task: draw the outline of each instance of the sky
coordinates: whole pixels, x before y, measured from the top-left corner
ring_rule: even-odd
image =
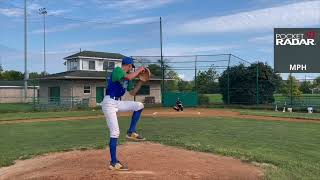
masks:
[[[129,56],[144,56],[151,55],[156,56],[160,55],[159,17],[162,17],[163,39],[163,52],[164,56],[183,55],[220,54],[233,54],[250,62],[261,61],[273,66],[273,29],[277,27],[320,27],[320,0],[309,1],[305,0],[184,0],[63,0],[57,1],[47,0],[27,0],[28,4],[28,72],[43,72],[43,16],[39,15],[38,8],[47,8],[46,27],[47,72],[52,73],[66,71],[63,58],[81,50],[99,51],[120,53]],[[15,70],[24,71],[24,18],[23,9],[24,5],[22,0],[0,0],[0,19],[1,23],[0,40],[0,62],[5,70]],[[313,78],[320,74],[297,74],[297,78]],[[189,79],[188,72],[182,72],[178,74],[185,79]]]

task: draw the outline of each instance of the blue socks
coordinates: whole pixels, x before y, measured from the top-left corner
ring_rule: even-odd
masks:
[[[110,137],[109,146],[110,151],[111,161],[112,164],[116,164],[118,160],[117,159],[116,155],[117,139],[119,138],[114,138]]]
[[[110,151],[111,161],[112,164],[116,164],[118,161],[116,156],[117,142],[118,138],[114,138],[110,137],[109,146]],[[136,131],[136,126],[138,121],[139,121],[141,113],[142,113],[143,109],[142,109],[138,111],[134,111],[134,113],[133,113],[131,122],[130,127],[128,131],[128,133],[131,133]]]
[[[142,110],[134,111],[133,113],[131,121],[130,127],[128,131],[128,133],[136,132],[136,126],[140,118],[141,112],[142,114],[143,109],[140,109]]]

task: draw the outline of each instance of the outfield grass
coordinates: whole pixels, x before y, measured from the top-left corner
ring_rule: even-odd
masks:
[[[281,111],[276,112],[274,111],[250,110],[235,110],[240,112],[240,114],[245,115],[254,115],[261,116],[278,117],[292,118],[303,119],[320,120],[320,113],[311,113],[313,114],[305,113],[301,113],[295,112],[291,113],[287,112],[284,113]]]
[[[301,96],[293,99],[295,103],[296,102],[299,103],[299,102],[302,103],[314,105],[320,105],[320,94],[302,94]],[[204,94],[209,97],[209,103],[215,104],[216,103],[223,103],[222,99],[222,95],[220,94]],[[274,94],[275,102],[279,102],[284,103],[284,101],[287,101],[288,104],[290,102],[290,98],[286,97],[281,94]]]
[[[223,103],[222,99],[222,95],[220,94],[203,94],[208,97],[209,97],[209,102],[210,104],[219,103]]]
[[[7,113],[1,114],[0,119],[0,121],[9,120],[24,119],[22,120],[31,119],[38,119],[51,118],[70,117],[92,116],[97,115],[103,115],[102,111],[100,110],[94,110],[96,111],[90,110],[86,110],[88,111],[69,111],[51,112],[31,112],[27,113],[23,112],[11,113]]]
[[[261,121],[243,120],[223,118],[204,118],[200,119],[188,118],[143,118],[138,129],[145,136],[151,141],[168,145],[177,146],[193,150],[220,154],[235,157],[247,161],[252,161],[269,164],[266,175],[267,179],[318,179],[320,175],[320,124],[316,123],[303,123],[268,121]],[[88,121],[83,120],[79,121],[24,123],[0,125],[0,166],[4,166],[12,164],[14,160],[28,158],[35,155],[51,152],[74,149],[97,148],[103,148],[107,143],[107,139],[108,135],[105,122],[102,118],[98,120]],[[129,119],[120,118],[120,123],[121,131],[124,132],[129,125]],[[124,135],[122,132],[120,142],[124,143]]]
[[[291,100],[293,100],[293,104],[295,104],[297,106],[302,105],[319,106],[320,106],[320,94],[303,94],[298,97],[295,97]],[[280,94],[274,94],[275,102],[281,105],[283,105],[284,102],[290,103],[291,101],[290,97],[286,97]]]

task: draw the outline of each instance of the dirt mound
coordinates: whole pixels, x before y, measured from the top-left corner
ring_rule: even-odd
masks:
[[[257,167],[231,158],[218,156],[210,154],[190,151],[147,142],[145,143],[130,143],[119,146],[119,153],[118,158],[124,162],[129,166],[130,171],[124,172],[110,171],[107,167],[107,159],[109,159],[109,153],[105,150],[74,151],[61,153],[54,153],[32,159],[22,161],[18,161],[15,165],[0,169],[0,180],[11,179],[122,179],[184,179],[243,179],[247,180],[252,179],[261,179],[263,175],[263,171]]]

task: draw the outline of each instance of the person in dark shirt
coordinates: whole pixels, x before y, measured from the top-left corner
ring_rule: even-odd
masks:
[[[180,99],[179,97],[176,102],[176,105],[172,108],[175,110],[179,112],[179,111],[183,111],[183,105],[181,100]]]

